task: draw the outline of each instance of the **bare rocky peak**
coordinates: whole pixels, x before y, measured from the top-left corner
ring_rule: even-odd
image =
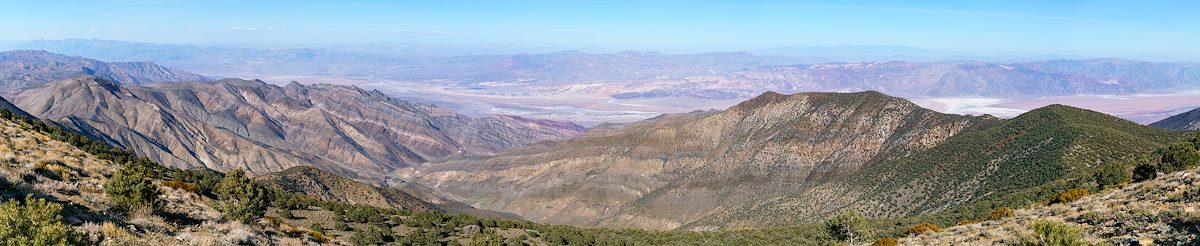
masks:
[[[668,229],[678,227],[737,203],[765,199],[802,190],[854,172],[870,164],[902,157],[931,147],[967,128],[996,120],[939,113],[918,107],[907,101],[874,92],[846,93],[803,93],[788,95],[769,92],[724,111],[702,112],[665,116],[594,132],[548,148],[522,150],[491,157],[453,159],[401,170],[398,177],[414,180],[480,208],[515,213],[534,221],[594,226],[633,227]]]
[[[581,128],[568,123],[510,124],[510,117],[473,118],[428,105],[414,104],[390,98],[376,91],[366,91],[352,86],[291,84],[282,87],[255,80],[227,79],[209,82],[162,83],[148,86],[120,85],[101,78],[86,76],[54,82],[44,87],[28,90],[13,98],[16,104],[40,117],[56,121],[169,165],[184,167],[201,165],[217,170],[243,168],[255,174],[263,174],[298,166],[312,166],[346,177],[365,179],[378,179],[391,170],[454,154],[469,155],[490,155],[515,146],[582,134]]]

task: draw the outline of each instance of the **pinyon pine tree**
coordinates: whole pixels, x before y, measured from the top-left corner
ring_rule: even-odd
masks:
[[[217,194],[220,200],[217,208],[224,213],[222,218],[226,220],[235,220],[249,223],[263,216],[269,203],[269,192],[265,187],[246,176],[245,172],[240,169],[236,169],[227,173],[223,179],[217,184]]]

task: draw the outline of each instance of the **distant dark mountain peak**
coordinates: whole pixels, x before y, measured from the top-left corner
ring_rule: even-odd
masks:
[[[1176,115],[1167,118],[1157,122],[1150,124],[1150,126],[1154,127],[1177,130],[1200,130],[1200,107],[1192,110]]]

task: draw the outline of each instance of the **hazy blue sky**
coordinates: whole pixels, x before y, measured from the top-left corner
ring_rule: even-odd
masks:
[[[172,43],[210,44],[219,43],[276,43],[307,44],[393,42],[468,44],[509,44],[531,46],[679,51],[692,50],[744,50],[788,46],[895,45],[980,54],[1070,54],[1098,56],[1169,55],[1200,58],[1200,5],[1189,1],[924,1],[897,4],[884,1],[462,1],[181,1],[157,0],[111,1],[37,1],[6,1],[0,11],[0,40],[87,38]]]

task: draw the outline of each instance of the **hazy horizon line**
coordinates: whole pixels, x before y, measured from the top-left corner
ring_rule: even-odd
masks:
[[[760,57],[776,56],[799,59],[827,59],[828,61],[814,62],[810,64],[829,63],[881,62],[888,61],[931,62],[973,61],[992,62],[1009,62],[1065,60],[1117,59],[1150,62],[1173,63],[1196,63],[1200,60],[1179,58],[1171,55],[1155,54],[1125,55],[1093,55],[1071,54],[1018,54],[1010,55],[978,54],[967,52],[932,49],[924,47],[892,44],[848,45],[801,45],[737,49],[701,49],[667,50],[658,49],[542,46],[496,43],[480,43],[458,44],[400,41],[327,42],[164,42],[91,38],[39,38],[28,40],[12,39],[0,41],[0,49],[9,51],[29,49],[28,45],[41,41],[53,42],[72,41],[125,43],[144,45],[159,45],[203,48],[300,50],[305,49],[365,53],[397,53],[384,50],[371,50],[364,46],[381,45],[399,46],[404,45],[425,46],[407,49],[411,52],[439,52],[448,54],[427,56],[432,57],[445,57],[491,55],[530,55],[578,52],[589,54],[613,54],[629,52],[669,55],[692,55],[722,53],[747,53]],[[874,59],[841,59],[820,54],[822,52],[848,52],[832,56],[844,56],[877,57]],[[786,54],[798,50],[807,50],[815,54]],[[877,49],[894,49],[894,51],[881,51]]]

